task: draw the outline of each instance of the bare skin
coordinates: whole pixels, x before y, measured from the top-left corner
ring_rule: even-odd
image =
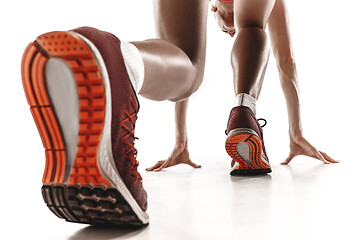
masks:
[[[286,8],[283,0],[235,0],[231,2],[221,2],[217,0],[211,8],[214,13],[220,29],[235,38],[231,56],[231,61],[234,74],[234,89],[236,94],[246,92],[257,99],[260,93],[265,73],[271,45],[277,64],[281,83],[287,106],[289,122],[290,151],[288,158],[281,164],[288,164],[295,156],[303,155],[315,158],[327,164],[338,162],[323,152],[319,151],[309,142],[304,137],[301,125],[298,82],[295,63],[293,56]],[[134,43],[142,52],[145,64],[145,82],[140,94],[151,99],[158,100],[168,99],[177,102],[175,107],[176,119],[176,144],[168,159],[160,161],[146,170],[151,171],[160,171],[166,168],[180,164],[187,164],[195,168],[201,167],[190,160],[187,144],[188,142],[186,131],[186,114],[188,102],[187,98],[200,86],[203,76],[205,56],[205,48],[206,6],[205,1],[184,0],[179,1],[154,0],[158,36],[163,40],[152,40]],[[264,30],[269,23],[270,42]],[[159,90],[159,86],[163,87],[165,82],[165,90]],[[168,77],[170,72],[175,74]],[[157,72],[152,69],[159,69]]]
[[[206,28],[208,9],[208,2],[203,0],[153,0],[156,29],[159,39],[155,39],[132,43],[141,51],[145,67],[145,77],[143,86],[138,93],[147,98],[154,100],[169,100],[175,102],[176,140],[175,146],[168,159],[158,162],[147,170],[159,170],[182,163],[187,164],[195,168],[201,167],[190,160],[188,148],[188,144],[186,129],[186,115],[188,103],[188,98],[198,89],[202,82],[204,73],[206,46]]]
[[[234,14],[233,7],[234,9],[233,2],[231,1],[226,1],[228,2],[220,1],[215,1],[211,6],[211,11],[214,12],[214,15],[218,25],[223,32],[227,33],[232,37],[235,35],[236,31],[235,32],[234,21]]]
[[[216,0],[215,5],[211,7],[218,21],[220,29],[225,26],[229,35],[233,36],[232,31],[239,32],[245,30],[240,27],[248,24],[256,27],[263,32],[268,22],[269,26],[269,33],[271,41],[271,45],[277,64],[280,80],[287,106],[289,125],[290,149],[289,155],[281,164],[288,164],[295,156],[302,155],[312,157],[321,161],[326,164],[340,162],[335,160],[323,152],[319,151],[309,142],[305,139],[301,125],[298,79],[293,54],[290,35],[289,22],[284,0],[269,1],[265,0],[253,1],[263,5],[262,11],[254,14],[253,18],[244,16],[247,13],[241,4],[247,1],[237,0],[230,2],[223,2]],[[252,41],[256,40],[260,42],[244,49],[257,54],[247,57],[243,57],[246,53],[241,52],[241,58],[252,63],[248,65],[252,69],[243,75],[236,72],[242,72],[239,68],[244,67],[245,72],[246,63],[239,63],[236,67],[236,63],[237,56],[232,56],[232,61],[235,57],[235,65],[233,62],[234,76],[234,85],[236,94],[240,92],[244,92],[249,94],[256,98],[259,96],[267,63],[268,53],[266,34],[256,36],[255,32]],[[232,9],[228,6],[233,3],[235,13],[234,24],[229,24],[230,19],[222,19],[222,16],[231,16],[231,14],[217,14],[218,9]],[[239,33],[232,50],[241,51],[236,45]],[[244,45],[252,43],[244,43],[247,40],[238,41]],[[222,8],[223,4],[227,4],[227,8]],[[261,60],[254,64],[256,58]],[[245,36],[249,38],[250,33]]]
[[[180,164],[187,164],[195,168],[200,168],[201,166],[194,163],[190,159],[188,148],[188,142],[186,126],[186,115],[188,103],[188,100],[182,102],[176,103],[175,107],[176,137],[176,144],[173,150],[168,159],[159,161],[152,167],[145,169],[148,171],[160,171],[166,168],[174,166]]]
[[[145,76],[144,83],[139,93],[146,98],[153,100],[170,100],[176,102],[180,102],[187,99],[198,89],[202,82],[204,73],[206,46],[206,30],[208,3],[202,0],[174,0],[170,1],[164,0],[153,0],[156,31],[159,39],[154,39],[138,42],[132,42],[140,51],[142,55],[145,67]]]

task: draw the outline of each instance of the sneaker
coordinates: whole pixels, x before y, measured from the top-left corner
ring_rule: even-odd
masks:
[[[263,138],[262,128],[259,124],[254,114],[250,108],[243,106],[233,107],[230,113],[226,131],[227,137],[225,145],[226,150],[232,159],[232,163],[231,165],[232,169],[230,173],[232,175],[252,175],[270,173],[271,169],[264,145]]]
[[[147,195],[142,184],[142,179],[137,170],[136,151],[134,147],[134,132],[139,104],[127,74],[120,48],[120,41],[112,34],[88,27],[84,27],[69,31],[49,32],[38,37],[34,42],[29,44],[24,53],[21,66],[23,86],[30,109],[39,132],[45,151],[46,163],[43,179],[42,195],[46,204],[55,215],[70,222],[97,224],[135,225],[146,225],[150,221],[147,212]]]

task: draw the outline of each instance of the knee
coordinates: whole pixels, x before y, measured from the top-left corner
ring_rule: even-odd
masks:
[[[235,28],[237,33],[238,32],[243,29],[246,28],[258,28],[264,30],[265,30],[266,24],[256,20],[251,20],[248,19],[244,20],[238,20],[235,24]]]
[[[204,75],[204,67],[205,69],[204,65],[199,67],[195,69],[195,75],[192,86],[190,89],[191,95],[197,91],[201,85],[203,81]]]
[[[185,100],[192,96],[199,88],[201,85],[203,81],[204,75],[204,65],[198,66],[194,65],[194,66],[190,75],[187,81],[188,81],[186,85],[187,87],[183,90],[181,95],[174,98],[169,99],[170,101],[177,102]]]

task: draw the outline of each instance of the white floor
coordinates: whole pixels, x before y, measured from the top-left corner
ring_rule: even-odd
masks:
[[[203,165],[202,169],[194,170],[185,166],[178,167],[158,173],[146,173],[144,169],[169,154],[174,146],[174,104],[167,102],[156,103],[142,99],[136,134],[141,139],[135,143],[139,153],[140,168],[149,197],[150,226],[139,230],[107,229],[69,223],[59,219],[48,210],[41,196],[41,178],[45,164],[42,144],[29,110],[21,83],[20,68],[21,56],[27,44],[40,34],[55,30],[65,30],[86,25],[112,32],[125,41],[141,40],[155,37],[152,1],[142,0],[123,1],[108,0],[102,5],[97,1],[63,0],[61,5],[42,0],[0,1],[0,9],[6,9],[0,16],[2,31],[7,37],[0,38],[1,87],[0,92],[1,115],[0,122],[1,184],[0,197],[0,239],[72,240],[119,239],[171,240],[226,239],[260,240],[359,239],[360,196],[359,179],[360,160],[358,155],[360,128],[358,123],[360,95],[359,70],[360,36],[354,29],[354,23],[359,22],[359,1],[344,0],[340,3],[347,7],[342,9],[338,1],[286,1],[288,6],[295,58],[297,64],[301,94],[301,109],[304,134],[310,142],[336,159],[342,160],[340,164],[326,165],[305,157],[299,157],[289,166],[278,165],[288,154],[288,127],[285,103],[279,82],[275,61],[271,54],[262,90],[257,107],[258,117],[267,118],[268,124],[264,129],[265,142],[274,171],[270,175],[259,177],[230,177],[229,172],[230,161],[224,149],[226,123],[234,97],[230,56],[233,40],[218,29],[211,12],[208,21],[208,40],[205,76],[202,86],[190,100],[188,116],[188,129],[190,153],[193,161]]]
[[[12,233],[6,239],[86,239],[90,240],[103,239],[215,239],[357,239],[358,216],[360,212],[360,201],[358,183],[358,172],[359,164],[354,166],[347,163],[325,165],[319,162],[304,158],[300,159],[289,166],[274,165],[272,174],[255,177],[231,177],[228,173],[228,166],[221,161],[211,161],[201,169],[193,170],[186,166],[182,166],[157,173],[148,172],[143,174],[145,185],[149,195],[149,213],[151,218],[150,225],[142,229],[130,229],[102,228],[79,224],[68,223],[58,218],[51,213],[42,202],[40,194],[40,187],[35,191],[35,186],[28,186],[29,195],[17,195],[12,201],[17,203],[18,208],[14,211],[6,211],[2,218],[9,220],[2,234]],[[23,204],[27,196],[35,196],[27,199],[29,204]],[[24,187],[24,194],[28,193]]]

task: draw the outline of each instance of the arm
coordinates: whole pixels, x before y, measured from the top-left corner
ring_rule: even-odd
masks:
[[[146,169],[148,171],[160,171],[165,168],[177,165],[182,163],[187,164],[195,168],[200,168],[201,166],[194,163],[190,160],[188,148],[188,141],[186,125],[186,118],[187,108],[189,100],[187,100],[180,102],[175,102],[175,112],[176,134],[176,141],[175,146],[172,152],[167,160],[158,161],[154,166]]]
[[[285,97],[287,108],[289,124],[290,148],[290,152],[288,158],[281,164],[288,164],[296,155],[304,155],[316,158],[326,163],[335,162],[339,162],[329,157],[325,152],[320,152],[305,139],[303,135],[301,123],[299,97],[299,88],[296,67],[292,50],[289,28],[289,21],[284,0],[277,0],[269,19],[269,31],[273,53],[275,57],[279,74],[282,89]]]
[[[277,0],[269,19],[269,33],[271,40],[271,44],[276,61],[280,79],[281,85],[286,101],[289,123],[289,132],[290,136],[302,135],[299,101],[299,88],[295,62],[292,49],[289,28],[289,22],[285,6],[284,0]]]

